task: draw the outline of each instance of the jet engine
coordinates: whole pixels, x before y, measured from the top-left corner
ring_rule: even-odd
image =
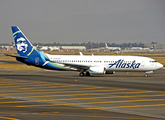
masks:
[[[93,74],[105,74],[106,73],[106,69],[103,67],[90,67],[89,72]]]

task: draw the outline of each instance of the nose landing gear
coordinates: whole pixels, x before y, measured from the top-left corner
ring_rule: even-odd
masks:
[[[148,74],[143,75],[146,77],[148,77]]]

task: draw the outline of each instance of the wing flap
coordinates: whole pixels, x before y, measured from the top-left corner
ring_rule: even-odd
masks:
[[[58,62],[58,64],[62,64],[66,66],[64,67],[67,67],[79,69],[86,69],[86,70],[90,68],[90,66],[88,65],[76,64],[70,63]]]

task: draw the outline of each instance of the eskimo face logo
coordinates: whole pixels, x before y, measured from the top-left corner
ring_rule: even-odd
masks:
[[[22,37],[20,38],[18,38],[17,41],[17,48],[18,50],[23,52],[24,54],[27,50],[28,44],[27,44],[25,39]]]

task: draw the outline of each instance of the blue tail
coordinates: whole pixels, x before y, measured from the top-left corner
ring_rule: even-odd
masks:
[[[34,50],[35,50],[33,46],[30,42],[22,32],[17,26],[13,26],[11,27],[12,29],[14,39],[18,54],[18,56],[29,56],[33,51]]]
[[[13,26],[11,27],[12,29],[13,35],[15,43],[16,49],[17,47],[18,56],[13,55],[9,55],[7,56],[16,57],[17,60],[24,63],[28,65],[32,65],[38,67],[44,68],[47,69],[60,70],[64,70],[66,69],[62,67],[55,64],[51,62],[47,55],[49,54],[47,54],[36,50],[30,42],[22,32],[17,26]]]
[[[11,27],[12,29],[13,35],[15,43],[16,48],[18,53],[18,56],[16,56],[16,59],[19,61],[29,65],[42,66],[46,61],[50,61],[49,60],[45,54],[41,52],[36,50],[30,42],[23,33],[17,26],[13,26]]]

